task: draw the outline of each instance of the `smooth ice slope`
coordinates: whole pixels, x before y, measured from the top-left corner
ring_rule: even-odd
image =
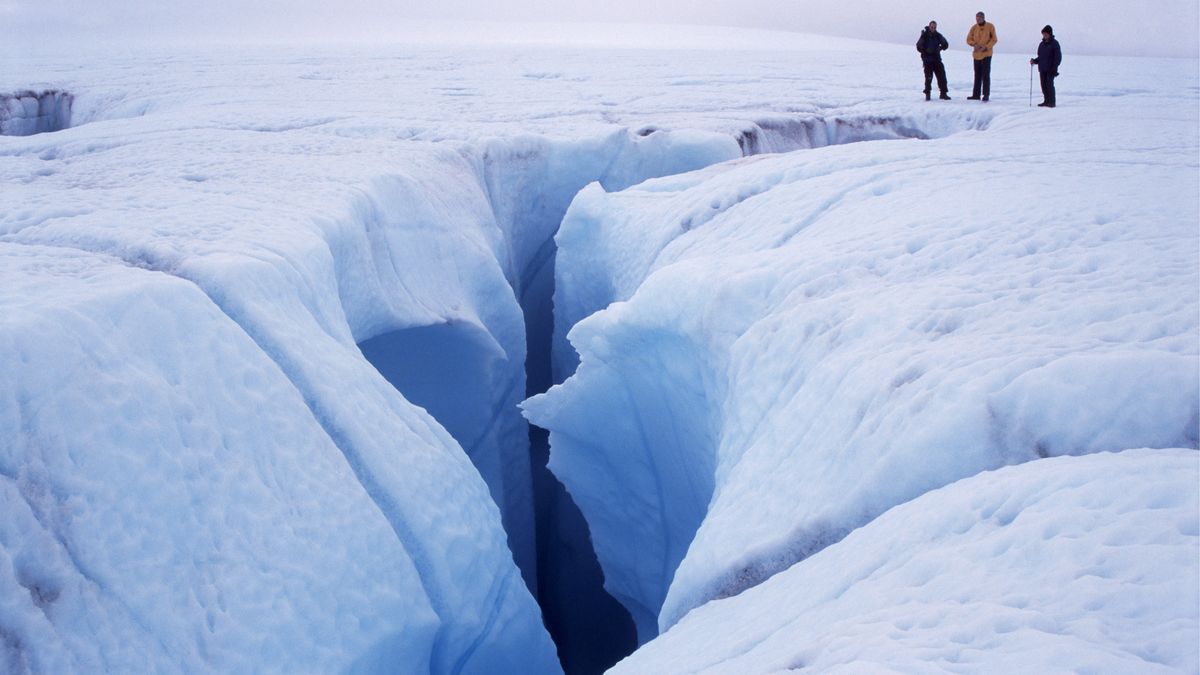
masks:
[[[988,128],[930,140],[848,145],[735,162],[610,193],[591,185],[575,199],[560,230],[555,305],[567,322],[587,315],[569,333],[582,365],[567,383],[525,404],[530,420],[551,430],[551,465],[586,515],[610,591],[634,613],[643,642],[711,599],[739,594],[898,504],[977,472],[1041,457],[1143,447],[1197,447],[1200,283],[1198,125],[1194,63],[1124,64],[1160,68],[1148,92],[1106,91],[1103,63],[1078,59],[1075,76],[1089,97],[1066,98],[1055,111],[993,103]]]
[[[644,673],[771,673],[797,669],[807,672],[1035,672],[1186,673],[1200,667],[1195,641],[1200,628],[1200,505],[1196,487],[1200,479],[1200,456],[1192,450],[1133,450],[1120,453],[1044,459],[979,475],[933,491],[892,510],[842,540],[744,594],[701,607],[611,671],[613,675]]]

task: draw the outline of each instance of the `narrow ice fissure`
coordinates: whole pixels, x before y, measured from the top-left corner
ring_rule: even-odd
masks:
[[[564,670],[568,675],[602,673],[637,648],[636,630],[630,612],[604,589],[604,578],[584,516],[563,485],[548,468],[550,448],[548,431],[529,424],[529,435],[535,508],[539,601],[547,628],[556,644]],[[527,361],[527,397],[541,393],[552,387],[551,356],[553,327],[554,247],[552,238],[548,240],[550,254],[535,263],[543,267],[534,277],[545,279],[546,283],[536,285],[521,299],[525,311],[529,350]]]
[[[547,468],[550,450],[548,432],[530,424],[528,434],[533,488],[536,571],[521,570],[542,609],[544,622],[556,644],[566,673],[600,673],[632,652],[639,642],[631,614],[604,589],[604,578],[584,516],[562,484]],[[450,323],[402,329],[370,338],[359,345],[364,355],[408,400],[426,409],[462,446],[485,477],[503,474],[504,467],[489,465],[497,460],[474,453],[477,441],[495,416],[496,372],[502,365],[487,337],[474,325]],[[545,239],[534,243],[524,261],[518,260],[511,282],[523,312],[526,332],[526,397],[540,394],[571,373],[552,373],[556,245],[553,238],[574,195],[590,181],[603,181],[619,150],[607,144],[590,153],[610,153],[613,157],[573,157],[598,175],[582,175],[573,180],[537,174],[529,165],[535,161],[550,162],[544,155],[532,160],[526,151],[506,160],[520,166],[506,167],[504,152],[484,152],[484,158],[493,162],[487,192],[503,222],[502,210],[510,209],[510,237],[529,232],[544,233]],[[933,138],[968,129],[985,129],[990,117],[960,117],[919,121],[904,117],[782,115],[751,122],[733,135],[743,156],[790,151],[872,140]],[[671,533],[673,558],[682,557],[695,531]],[[663,560],[667,584],[679,560]],[[674,453],[705,452],[704,448],[671,448]],[[509,533],[510,541],[527,539],[529,533]],[[650,168],[641,179],[657,177]],[[673,163],[654,157],[662,167]],[[546,154],[552,150],[544,146],[537,151]],[[640,139],[653,134],[638,133]]]

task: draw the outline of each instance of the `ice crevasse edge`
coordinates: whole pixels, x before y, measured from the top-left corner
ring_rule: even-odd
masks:
[[[70,126],[71,122],[72,105],[74,97],[68,92],[53,90],[46,90],[39,92],[30,90],[7,94],[0,94],[0,135],[22,136],[61,130]]]
[[[1048,119],[1014,111],[993,121],[988,130],[929,141],[847,147],[743,160],[610,193],[590,186],[573,201],[558,235],[556,362],[567,382],[523,404],[530,420],[551,430],[551,465],[587,518],[610,592],[631,610],[644,643],[712,600],[740,594],[827,547],[897,505],[980,472],[1048,457],[1143,448],[1196,448],[1200,401],[1198,346],[1197,144],[1194,109],[1165,103],[1151,124],[1140,124],[1143,106],[1113,98]],[[1196,625],[1196,612],[1186,595],[1163,614]],[[675,645],[694,650],[717,636],[700,631]],[[1196,561],[1183,558],[1174,574],[1195,576]],[[1196,549],[1195,533],[1184,528],[1185,550]],[[717,603],[707,616],[734,607]],[[646,668],[666,663],[632,659]]]

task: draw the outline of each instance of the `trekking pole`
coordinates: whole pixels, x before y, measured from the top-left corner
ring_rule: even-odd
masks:
[[[1032,107],[1033,85],[1033,78],[1034,64],[1030,63],[1030,77],[1029,100],[1029,107]]]

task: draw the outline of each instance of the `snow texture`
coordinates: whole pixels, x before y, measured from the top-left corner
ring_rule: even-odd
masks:
[[[1200,666],[1195,639],[1200,627],[1200,578],[1197,574],[1200,454],[1175,448],[1044,459],[981,474],[933,491],[888,512],[837,543],[744,594],[705,605],[609,672],[615,675],[640,673],[897,672],[1037,672],[1172,673],[1195,672]]]
[[[838,540],[897,504],[981,471],[1049,456],[1152,447],[1197,447],[1200,176],[1195,65],[1182,62],[1136,79],[1153,87],[1127,96],[1103,95],[1104,71],[1080,59],[1078,89],[1090,92],[1051,111],[1012,105],[990,106],[987,126],[938,138],[840,146],[732,162],[611,193],[593,184],[577,195],[558,234],[556,360],[562,376],[582,360],[571,380],[524,405],[530,420],[551,430],[551,465],[587,518],[609,589],[634,615],[643,643],[707,601],[738,594]]]

